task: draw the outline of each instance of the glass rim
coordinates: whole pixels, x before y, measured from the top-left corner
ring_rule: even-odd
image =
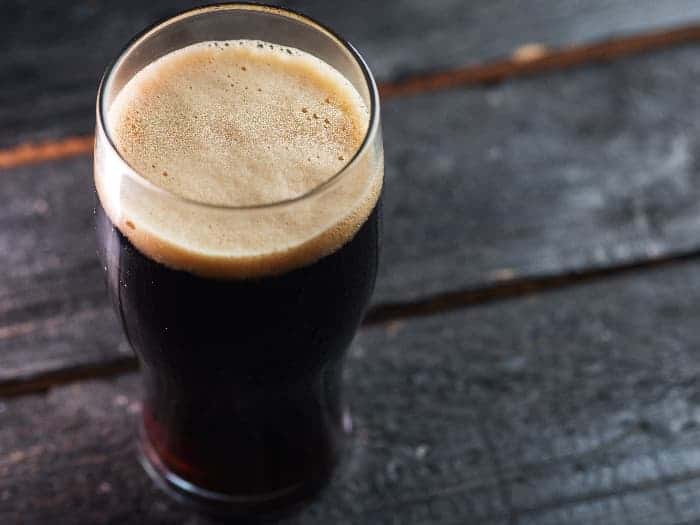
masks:
[[[109,148],[128,168],[126,175],[148,190],[161,194],[187,204],[217,210],[259,210],[283,207],[309,199],[325,191],[336,183],[356,165],[369,148],[378,132],[379,122],[379,95],[376,82],[365,60],[352,44],[325,25],[307,16],[290,9],[260,3],[244,2],[225,2],[196,7],[159,20],[143,29],[128,41],[106,68],[99,83],[96,108],[98,129],[105,137]],[[255,205],[233,206],[210,203],[182,196],[155,184],[144,177],[121,153],[114,142],[107,124],[104,94],[112,79],[113,74],[118,68],[129,53],[153,34],[174,23],[194,16],[217,11],[245,11],[266,12],[301,22],[328,36],[348,52],[361,71],[369,93],[369,122],[362,141],[350,160],[331,176],[311,189],[296,197]]]

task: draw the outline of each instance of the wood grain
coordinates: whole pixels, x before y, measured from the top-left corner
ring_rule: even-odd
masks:
[[[693,262],[590,285],[417,320],[407,320],[365,330],[354,344],[348,363],[347,391],[355,412],[357,447],[347,475],[340,477],[315,505],[288,524],[472,523],[476,524],[621,523],[667,525],[700,519],[696,495],[700,484],[700,387],[696,373],[700,340],[696,317],[700,304],[700,263]],[[82,383],[51,390],[48,394],[5,400],[0,407],[0,520],[6,523],[101,523],[209,523],[182,510],[158,494],[138,468],[133,451],[133,421],[140,409],[138,379],[130,374],[113,380]]]
[[[691,47],[479,89],[445,91],[389,101],[384,108],[387,178],[384,206],[384,248],[374,310],[412,313],[410,305],[430,304],[436,298],[488,293],[494,288],[540,280],[557,283],[557,276],[598,272],[696,253],[700,247],[697,232],[700,227],[700,179],[696,177],[700,119],[691,116],[700,105],[700,93],[687,87],[700,83],[700,67],[696,48]],[[91,163],[87,157],[0,172],[0,201],[10,204],[0,208],[0,264],[4,271],[0,284],[0,384],[6,380],[15,390],[17,377],[43,385],[61,369],[95,369],[129,355],[107,305],[95,252]]]
[[[488,88],[446,91],[393,100],[384,105],[387,177],[384,273],[378,290],[379,302],[406,301],[520,279],[591,270],[696,251],[696,233],[700,225],[699,182],[697,178],[698,130],[690,115],[700,103],[688,87],[700,73],[695,46],[617,62],[526,79]]]
[[[528,3],[526,10],[510,0],[442,0],[438,2],[424,2],[420,0],[333,2],[322,0],[289,0],[276,3],[299,10],[328,24],[350,40],[365,54],[378,78],[385,82],[427,71],[438,71],[479,64],[510,55],[523,45],[535,43],[551,47],[583,44],[638,32],[647,32],[691,23],[700,19],[700,4],[692,0],[675,0],[664,2],[653,0],[540,0]],[[58,3],[41,3],[28,0],[9,0],[3,3],[3,15],[0,21],[0,120],[0,149],[27,142],[39,142],[91,133],[94,123],[94,101],[99,78],[106,66],[133,35],[158,19],[206,2],[186,0],[143,2],[136,0],[117,2],[83,2],[74,0]]]

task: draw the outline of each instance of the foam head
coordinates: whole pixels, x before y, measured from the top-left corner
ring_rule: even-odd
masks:
[[[252,40],[201,42],[166,54],[136,73],[117,95],[107,112],[108,126],[117,149],[130,168],[156,187],[166,190],[153,199],[126,184],[115,185],[115,166],[96,155],[95,182],[101,202],[114,224],[146,255],[169,266],[208,276],[240,278],[279,273],[308,264],[339,248],[353,236],[372,210],[380,193],[383,173],[381,151],[356,161],[325,198],[314,196],[268,210],[226,210],[231,207],[268,205],[308,195],[337,174],[355,156],[367,132],[370,112],[352,84],[329,64],[300,50]]]

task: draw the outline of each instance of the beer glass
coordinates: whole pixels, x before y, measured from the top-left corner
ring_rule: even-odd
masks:
[[[347,444],[352,422],[342,396],[343,358],[360,322],[374,287],[378,256],[383,157],[377,88],[365,61],[351,45],[317,22],[287,10],[252,4],[226,4],[191,10],[157,24],[134,38],[105,73],[98,94],[94,167],[97,198],[96,217],[99,250],[110,295],[128,341],[138,357],[143,383],[143,409],[139,443],[143,465],[151,477],[172,496],[208,512],[238,516],[273,516],[292,511],[311,499],[329,480]],[[160,57],[195,43],[239,39],[264,41],[305,51],[334,67],[355,87],[369,111],[368,128],[359,149],[334,175],[299,197],[253,206],[224,206],[185,198],[146,180],[117,148],[107,115],[115,98],[134,75]],[[267,243],[264,255],[230,255],[226,242],[237,243],[249,234]],[[213,227],[231,234],[211,247],[208,231]]]

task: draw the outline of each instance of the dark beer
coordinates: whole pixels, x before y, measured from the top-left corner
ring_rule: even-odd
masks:
[[[127,339],[140,360],[144,389],[141,447],[146,468],[168,491],[207,510],[252,516],[278,514],[306,501],[328,481],[340,457],[351,422],[341,395],[343,359],[370,298],[376,277],[383,164],[381,142],[366,139],[374,132],[365,100],[343,74],[315,56],[297,49],[255,40],[202,41],[166,53],[144,65],[127,67],[133,75],[118,88],[107,83],[108,100],[100,115],[109,135],[98,126],[95,155],[96,215],[99,247],[109,291]]]
[[[140,358],[146,384],[143,411],[144,433],[168,470],[208,490],[250,498],[251,511],[259,504],[267,511],[312,494],[326,482],[339,456],[347,426],[341,403],[341,375],[344,352],[353,336],[373,288],[377,268],[379,211],[376,207],[354,238],[337,251],[308,266],[278,276],[248,280],[216,280],[169,268],[141,254],[112,223],[98,204],[97,221],[99,244],[112,300],[120,316],[128,339]]]

